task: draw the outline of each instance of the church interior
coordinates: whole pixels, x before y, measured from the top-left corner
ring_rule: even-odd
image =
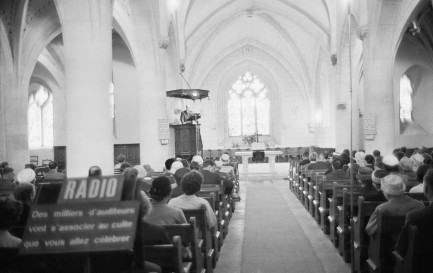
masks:
[[[218,192],[228,207],[225,229],[221,231],[221,242],[213,266],[203,257],[203,272],[393,272],[397,257],[389,268],[364,257],[357,259],[350,223],[341,231],[349,237],[338,237],[337,206],[342,206],[344,192],[342,187],[332,200],[333,187],[320,180],[321,173],[303,168],[300,162],[315,153],[329,155],[329,169],[334,168],[334,159],[348,150],[348,176],[345,187],[352,191],[349,215],[356,213],[358,202],[353,191],[358,180],[353,165],[359,163],[353,151],[360,151],[365,156],[379,150],[386,166],[386,156],[402,152],[409,157],[432,152],[433,142],[433,108],[428,105],[433,99],[433,0],[139,0],[0,0],[0,162],[7,162],[16,177],[30,163],[37,167],[36,175],[53,162],[66,179],[88,177],[90,167],[97,166],[107,178],[117,174],[115,165],[124,161],[134,165],[148,165],[156,174],[169,171],[166,160],[172,158],[187,159],[188,163],[198,154],[204,160],[224,162],[223,155],[227,154],[234,165],[235,183],[232,193]],[[325,196],[323,203],[319,196],[319,187]],[[173,272],[187,272],[184,267]]]

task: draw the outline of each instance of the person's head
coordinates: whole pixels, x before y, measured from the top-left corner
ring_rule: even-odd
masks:
[[[228,164],[230,163],[230,159],[229,155],[225,153],[226,154],[221,155],[221,158],[220,158],[223,164]]]
[[[203,163],[203,159],[200,155],[197,155],[193,156],[193,157],[191,161],[191,163],[194,162],[196,162],[200,165],[204,164]]]
[[[185,174],[190,172],[190,169],[188,168],[180,168],[182,169],[178,169],[175,173],[174,178],[175,176],[175,180],[178,186],[180,186],[181,182],[182,179]]]
[[[366,156],[364,152],[360,151],[356,153],[355,156],[356,163],[360,165],[361,167],[365,166],[365,156]]]
[[[400,148],[400,151],[404,153],[405,154],[407,154],[407,148],[404,146]]]
[[[374,157],[380,157],[381,155],[380,151],[378,150],[374,150],[372,153]]]
[[[388,156],[384,156],[383,161],[384,169],[389,172],[399,172],[399,160],[393,155],[386,155]]]
[[[316,152],[312,152],[311,154],[310,152],[309,159],[311,161],[316,161],[318,157],[318,156]]]
[[[7,167],[9,167],[9,163],[7,162],[1,162],[0,165],[0,171]]]
[[[23,169],[18,173],[17,178],[18,183],[34,183],[36,179],[36,173],[31,169]]]
[[[429,168],[427,172],[423,178],[423,188],[424,194],[428,199],[429,201],[433,201],[433,169]]]
[[[200,192],[201,185],[203,182],[203,178],[202,174],[196,171],[192,171],[189,173],[185,174],[181,182],[181,185],[183,190],[186,195],[191,195],[196,194],[199,190]]]
[[[130,163],[126,162],[123,162],[120,166],[120,172],[123,173],[125,169],[130,168],[132,167]]]
[[[166,171],[170,171],[173,161],[174,163],[176,159],[174,158],[170,158],[166,160],[165,163],[165,169]]]
[[[380,155],[379,157],[376,157],[375,160],[374,168],[375,170],[380,169],[384,169],[383,159]]]
[[[400,152],[400,149],[394,149],[392,153],[393,155],[397,157],[397,153]]]
[[[302,156],[303,159],[308,159],[309,157],[309,153],[308,152],[304,152]]]
[[[89,168],[88,172],[88,176],[91,177],[97,177],[102,176],[102,171],[100,167],[98,166],[93,166]]]
[[[370,168],[366,167],[362,167],[358,169],[358,174],[357,172],[356,178],[359,182],[363,184],[363,185],[370,186],[372,185],[372,176],[373,170]]]
[[[170,197],[171,191],[171,183],[168,177],[166,176],[159,176],[152,181],[152,184],[150,188],[149,193],[152,199],[158,202]]]
[[[0,198],[0,230],[6,230],[6,231],[13,227],[19,220],[20,219],[23,207],[21,202],[15,200],[9,197],[5,197],[7,198]]]
[[[423,182],[423,179],[427,172],[431,169],[433,168],[429,165],[424,164],[422,165],[418,168],[418,169],[416,173],[417,179],[418,182],[421,183]]]
[[[394,197],[398,197],[404,194],[406,187],[401,177],[397,175],[393,174],[392,174],[385,176],[381,181],[381,188],[385,196],[388,200]]]
[[[412,155],[410,159],[411,159],[413,168],[413,171],[417,172],[418,167],[422,165],[424,161],[424,159],[423,155],[419,153],[416,153]]]
[[[189,165],[190,170],[195,170],[199,171],[200,170],[200,166],[198,162],[193,161],[192,163],[191,161],[190,167]]]
[[[174,175],[177,170],[183,168],[183,165],[181,161],[174,161],[172,164],[170,169],[170,173]]]
[[[15,199],[24,203],[30,203],[32,202],[34,198],[36,193],[34,184],[28,183],[18,183],[20,184],[16,185],[14,192],[14,195]]]
[[[332,167],[335,171],[336,170],[342,169],[343,165],[342,160],[340,158],[336,158],[332,160]]]
[[[350,153],[349,149],[344,149],[342,153],[343,154],[347,154],[349,157]]]
[[[50,161],[48,165],[50,170],[56,170],[58,166],[57,162],[53,161]]]
[[[400,167],[403,172],[412,172],[412,164],[411,160],[407,157],[406,156],[402,158],[401,158],[399,163]]]
[[[118,163],[122,163],[125,162],[126,158],[127,157],[123,154],[119,154],[116,159]]]
[[[13,181],[15,177],[14,170],[14,169],[9,167],[5,167],[2,172],[3,181],[4,180],[9,181]]]
[[[365,163],[368,165],[374,166],[375,162],[375,159],[373,155],[367,154],[365,157]]]
[[[424,153],[423,156],[424,157],[423,164],[431,165],[432,163],[432,158],[428,153]]]
[[[137,184],[136,184],[138,172],[136,169],[129,167],[125,169],[124,169],[122,173],[124,178],[124,185],[122,195],[122,200],[135,200],[136,196]]]
[[[348,154],[344,153],[342,153],[338,158],[341,160],[342,164],[342,166],[346,165],[350,163],[350,156]]]
[[[185,159],[181,159],[182,164],[184,168],[188,168],[189,166],[188,161]]]
[[[382,169],[376,169],[378,170],[374,170],[371,176],[373,184],[376,188],[377,190],[381,189],[381,180],[388,175],[390,173]]]

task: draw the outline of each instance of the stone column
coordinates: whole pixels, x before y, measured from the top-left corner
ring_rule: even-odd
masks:
[[[112,1],[79,0],[57,0],[56,3],[63,29],[63,40],[65,51],[66,107],[67,157],[67,177],[78,177],[87,176],[88,168],[94,165],[100,166],[104,175],[113,174],[113,128],[108,93],[112,70]]]

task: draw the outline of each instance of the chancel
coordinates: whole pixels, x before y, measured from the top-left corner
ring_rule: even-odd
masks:
[[[243,272],[433,272],[432,225],[433,149],[433,2],[429,0],[378,1],[374,0],[103,0],[0,0],[0,272],[185,272],[210,273]]]

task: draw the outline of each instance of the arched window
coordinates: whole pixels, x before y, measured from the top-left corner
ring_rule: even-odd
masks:
[[[238,78],[229,90],[228,109],[228,114],[229,136],[238,136],[254,134],[256,133],[264,135],[269,135],[269,115],[270,105],[268,95],[268,90],[258,77],[250,72],[246,72],[243,76],[239,76]]]
[[[29,98],[28,117],[29,142],[29,146],[34,148],[47,147],[53,147],[53,97],[51,92],[44,87],[45,86],[40,85],[40,87],[36,90],[31,93]]]

